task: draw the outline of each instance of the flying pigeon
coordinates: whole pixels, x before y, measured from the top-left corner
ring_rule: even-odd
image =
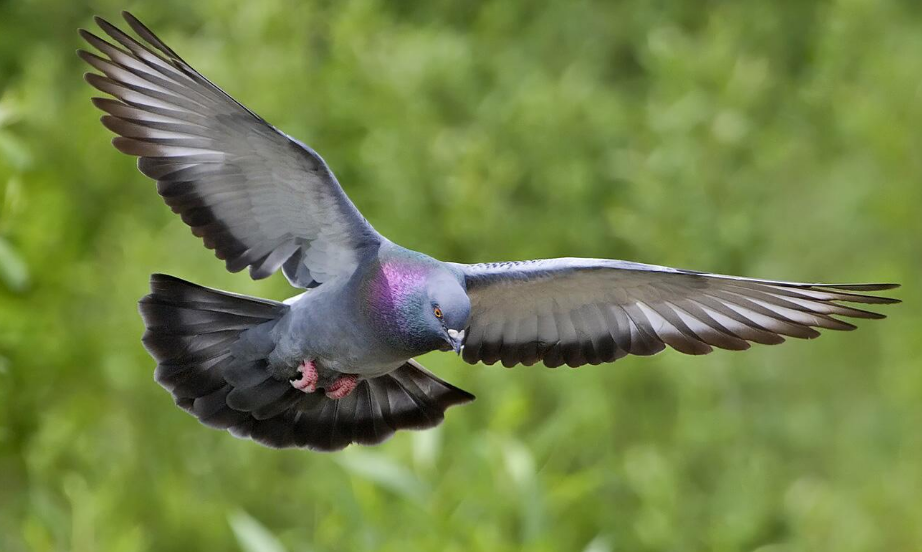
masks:
[[[248,267],[252,279],[266,278],[280,269],[291,285],[304,291],[282,303],[203,287],[171,276],[154,274],[139,309],[146,327],[143,343],[156,362],[155,380],[172,394],[176,404],[209,426],[273,447],[301,447],[328,452],[354,444],[377,445],[401,429],[424,429],[440,424],[448,407],[472,401],[475,397],[428,372],[413,357],[435,350],[454,351],[467,363],[559,367],[612,362],[629,354],[652,355],[668,347],[696,356],[717,349],[744,350],[754,343],[779,344],[787,337],[815,338],[817,329],[851,330],[856,327],[835,316],[876,319],[884,317],[843,303],[887,304],[899,301],[867,293],[896,288],[895,284],[812,284],[742,278],[617,260],[569,258],[476,264],[447,263],[399,246],[375,231],[352,203],[325,162],[314,150],[271,125],[200,74],[128,12],[122,14],[138,40],[99,17],[95,20],[110,42],[82,29],[79,34],[102,55],[79,51],[79,56],[99,72],[84,75],[89,84],[113,98],[93,98],[118,150],[138,158],[139,171],[156,181],[160,196],[233,273]]]

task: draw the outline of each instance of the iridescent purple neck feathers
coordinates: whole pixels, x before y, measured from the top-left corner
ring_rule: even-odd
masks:
[[[406,310],[409,305],[417,296],[425,291],[429,267],[410,263],[403,260],[382,262],[372,274],[367,284],[367,293],[366,298],[371,309],[383,313],[394,313]]]
[[[416,354],[444,347],[450,321],[457,321],[455,325],[466,323],[469,312],[469,301],[459,281],[439,262],[420,254],[399,254],[382,257],[368,272],[362,285],[361,306],[376,334],[391,345]]]

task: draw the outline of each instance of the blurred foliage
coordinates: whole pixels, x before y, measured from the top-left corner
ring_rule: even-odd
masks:
[[[907,1],[509,1],[271,0],[129,1],[0,0],[0,551],[240,551],[480,551],[922,551],[922,295],[918,284],[922,257],[922,3]],[[565,255],[611,257],[735,274],[813,281],[899,281],[905,304],[886,309],[891,319],[816,340],[692,358],[672,352],[580,370],[467,366],[451,355],[432,354],[422,362],[480,399],[451,412],[438,431],[400,434],[384,445],[332,454],[270,450],[203,427],[176,407],[151,378],[153,363],[139,344],[142,328],[135,306],[155,270],[242,293],[281,299],[294,293],[279,275],[261,283],[227,273],[160,201],[129,158],[115,152],[91,105],[75,30],[97,14],[114,19],[129,8],[201,71],[264,117],[321,151],[368,220],[392,240],[444,259],[470,262]]]

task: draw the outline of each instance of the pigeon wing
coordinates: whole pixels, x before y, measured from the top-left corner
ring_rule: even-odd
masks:
[[[157,182],[158,191],[167,203],[233,273],[249,267],[253,279],[265,278],[281,268],[292,285],[308,288],[355,271],[363,249],[378,244],[381,238],[354,207],[321,157],[310,148],[284,134],[222,91],[190,66],[133,16],[124,12],[125,19],[141,40],[135,39],[101,18],[95,19],[114,44],[82,29],[81,36],[103,56],[79,50],[78,55],[102,74],[89,73],[84,77],[92,86],[114,98],[93,98],[94,104],[106,113],[101,122],[118,135],[112,142],[122,152],[139,157],[138,168]]]
[[[652,355],[669,346],[685,354],[707,354],[715,347],[736,350],[748,349],[751,343],[776,344],[784,341],[784,336],[809,339],[820,335],[816,328],[850,330],[856,327],[834,316],[878,319],[884,315],[851,307],[842,303],[888,304],[899,300],[865,294],[898,287],[893,284],[811,284],[750,279],[614,260],[565,258],[543,260],[451,266],[463,273],[471,303],[471,316],[462,353],[465,362],[509,365],[543,363],[548,366],[595,364],[614,361],[628,354]]]

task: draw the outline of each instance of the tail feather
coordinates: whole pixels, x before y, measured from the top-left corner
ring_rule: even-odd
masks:
[[[302,447],[325,451],[339,450],[353,443],[372,445],[385,441],[398,430],[431,428],[441,423],[448,407],[473,401],[474,396],[436,377],[416,362],[412,359],[390,374],[361,381],[351,394],[339,400],[332,400],[319,393],[305,394],[292,388],[275,401],[253,412],[252,418],[243,424],[229,428],[237,437],[248,437],[268,446],[279,448]]]
[[[176,404],[210,427],[229,430],[236,437],[249,438],[273,448],[302,447],[325,451],[339,450],[353,443],[370,445],[382,442],[401,429],[425,429],[440,424],[448,407],[474,400],[472,395],[438,378],[412,360],[387,375],[360,381],[353,393],[339,400],[329,399],[322,393],[305,394],[275,376],[266,359],[273,346],[267,332],[290,308],[285,304],[206,288],[171,276],[156,274],[151,277],[151,293],[140,301],[139,307],[147,329],[142,340],[146,348],[158,363],[155,380],[173,394]]]

